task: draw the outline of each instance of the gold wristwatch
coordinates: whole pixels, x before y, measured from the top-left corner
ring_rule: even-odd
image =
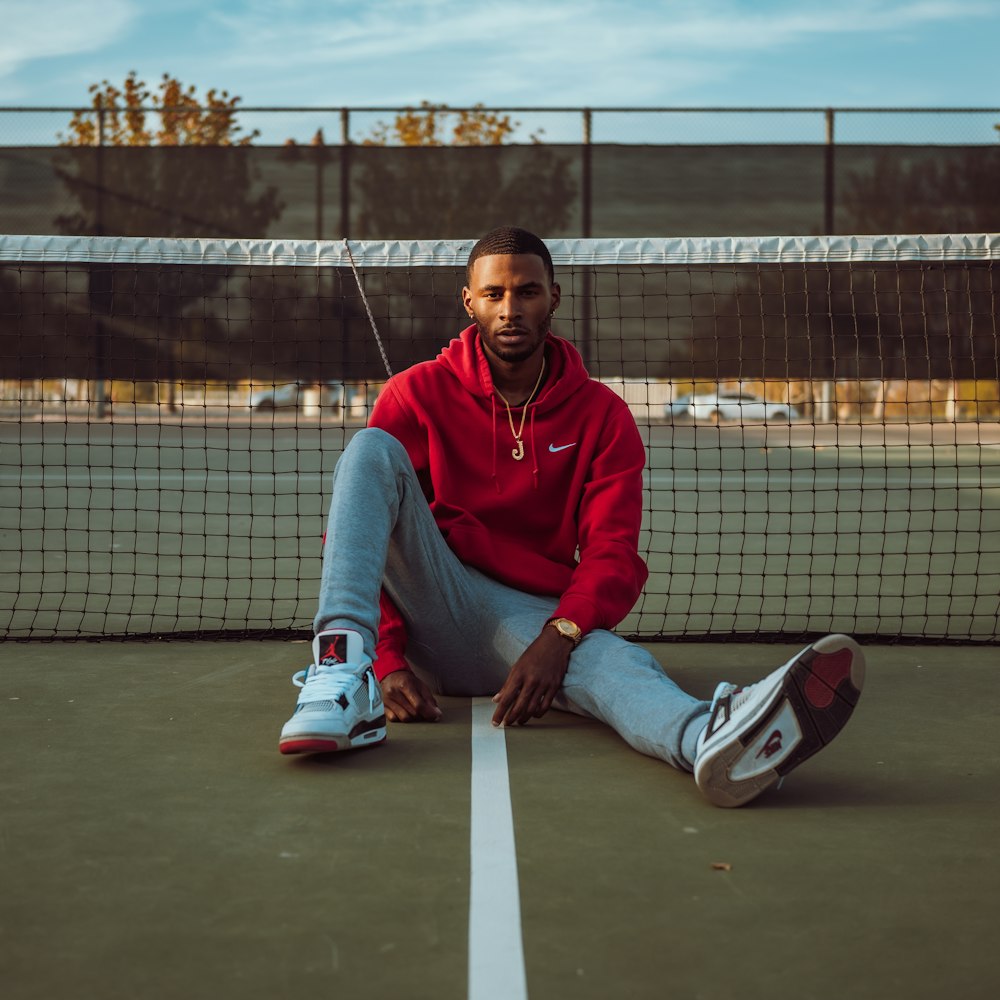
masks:
[[[565,638],[569,639],[575,646],[579,644],[583,637],[582,631],[576,623],[566,618],[557,617],[550,620],[548,624],[555,628],[557,632]]]

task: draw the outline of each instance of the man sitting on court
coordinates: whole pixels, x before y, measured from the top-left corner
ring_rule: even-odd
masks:
[[[388,380],[368,423],[348,444],[335,470],[313,647],[314,663],[294,678],[301,691],[294,714],[280,733],[281,753],[330,752],[384,741],[387,722],[435,721],[442,714],[434,695],[493,696],[495,725],[521,725],[554,707],[604,721],[636,749],[689,772],[710,802],[725,806],[743,805],[830,741],[846,723],[860,694],[864,673],[863,653],[848,636],[829,636],[807,647],[759,683],[743,688],[721,682],[710,704],[681,691],[649,653],[610,631],[631,611],[648,575],[638,551],[645,451],[630,409],[609,388],[589,378],[577,350],[549,330],[560,296],[549,251],[539,237],[509,226],[485,235],[471,250],[462,300],[472,323],[436,357]]]

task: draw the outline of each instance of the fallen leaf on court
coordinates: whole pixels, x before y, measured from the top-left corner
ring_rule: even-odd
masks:
[[[724,871],[728,872],[732,870],[732,864],[725,862],[716,862],[711,864],[712,870],[720,871]]]

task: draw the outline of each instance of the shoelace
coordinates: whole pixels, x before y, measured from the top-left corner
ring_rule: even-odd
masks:
[[[310,695],[315,694],[317,698],[327,698],[334,700],[341,694],[347,695],[360,679],[357,674],[343,668],[343,665],[328,666],[324,665],[312,665],[293,675],[292,681],[295,686],[302,688],[308,685]]]
[[[311,701],[328,700],[337,701],[342,694],[345,698],[352,693],[353,686],[363,679],[367,682],[369,700],[374,707],[381,703],[381,690],[372,670],[366,666],[362,677],[343,664],[335,665],[313,665],[293,675],[292,681],[295,686],[305,689],[308,684],[308,694]]]

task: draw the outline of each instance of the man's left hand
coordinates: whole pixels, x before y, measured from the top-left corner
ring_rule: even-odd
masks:
[[[556,694],[559,690],[568,667],[573,644],[553,628],[546,626],[514,664],[503,686],[493,699],[497,706],[492,721],[495,726],[523,725],[533,718],[539,718],[548,711]]]

